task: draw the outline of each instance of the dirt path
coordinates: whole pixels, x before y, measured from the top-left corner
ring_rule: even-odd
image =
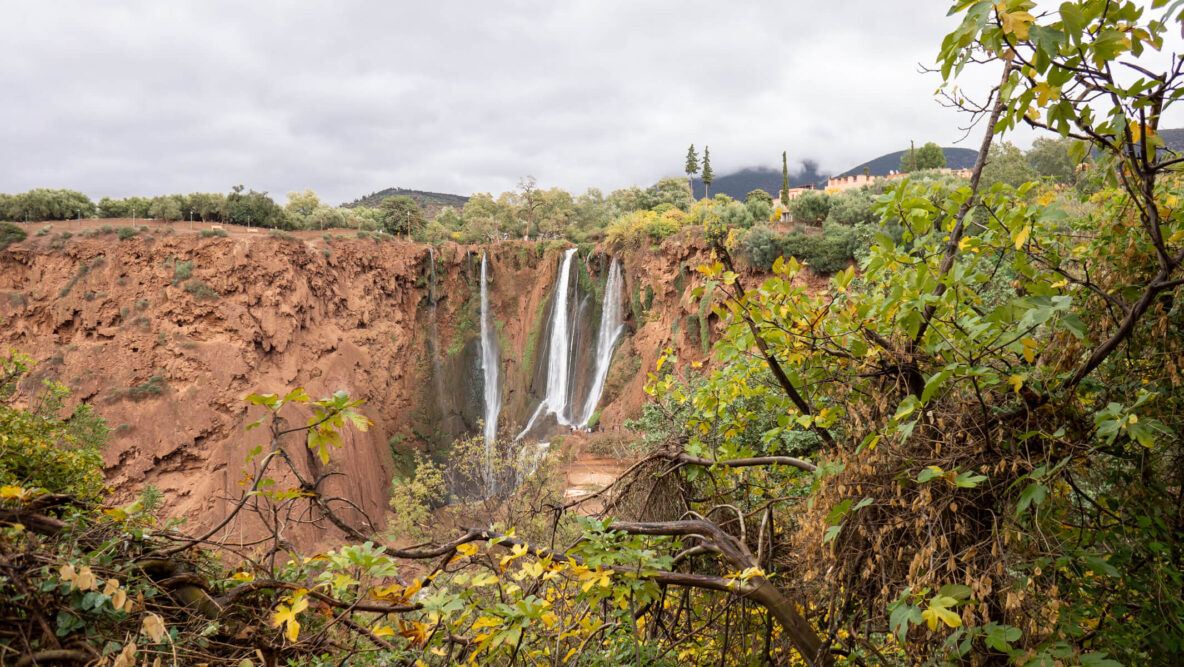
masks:
[[[604,438],[593,435],[575,433],[565,438],[564,445],[573,457],[566,470],[565,502],[574,501],[601,490],[616,480],[635,461],[627,458],[618,458],[602,453],[611,449],[603,446]],[[579,511],[583,514],[593,514],[602,510],[603,506],[598,498],[580,506]]]

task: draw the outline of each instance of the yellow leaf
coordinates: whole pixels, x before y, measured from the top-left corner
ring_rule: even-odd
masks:
[[[928,609],[922,612],[923,619],[931,630],[935,630],[939,620],[949,627],[954,628],[961,627],[962,621],[959,615],[949,609],[948,606],[957,604],[957,600],[948,596],[936,596],[930,602]]]
[[[1017,40],[1028,40],[1029,28],[1034,21],[1034,17],[1026,11],[1008,12],[1004,11],[997,6],[1002,27],[1004,34],[1014,34]]]
[[[123,649],[113,662],[113,667],[134,667],[135,663],[135,655],[137,651],[137,645],[133,642],[129,642]]]
[[[1014,374],[1009,377],[1008,381],[1013,387],[1014,391],[1018,392],[1022,386],[1025,378],[1023,375]]]
[[[406,598],[409,598],[419,592],[422,588],[424,584],[424,580],[420,579],[416,579],[406,590],[406,592],[402,595]]]
[[[1019,250],[1029,238],[1030,230],[1028,227],[1022,227],[1013,238],[1015,250]]]
[[[65,564],[60,569],[59,573],[61,580],[72,584],[71,589],[73,589],[73,585],[77,576],[75,569],[72,564]]]
[[[88,591],[97,587],[97,581],[95,576],[89,566],[83,566],[78,572],[74,582],[78,589],[82,591]]]
[[[8,485],[0,486],[0,499],[12,499],[25,500],[30,493],[25,489],[20,487]]]
[[[478,551],[478,546],[472,542],[462,544],[457,547],[457,552],[464,556],[474,556]]]
[[[1036,342],[1030,338],[1023,338],[1021,342],[1023,346],[1023,358],[1029,363],[1033,363],[1035,355]]]
[[[491,573],[486,572],[475,576],[472,581],[472,586],[479,587],[487,586],[495,583],[498,581],[498,577]]]
[[[477,620],[472,627],[473,630],[479,630],[485,628],[502,626],[502,619],[497,617],[481,616]]]
[[[393,628],[385,625],[382,625],[373,630],[372,633],[376,636],[380,637],[389,636],[394,636],[395,632]]]
[[[165,626],[162,618],[158,615],[154,613],[150,613],[143,618],[141,632],[148,635],[151,640],[155,643],[159,643],[165,634]]]
[[[255,577],[252,573],[244,571],[240,571],[233,574],[230,578],[235,581],[245,582],[249,582],[253,581]]]

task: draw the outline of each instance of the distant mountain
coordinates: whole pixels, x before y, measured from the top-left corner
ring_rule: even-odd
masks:
[[[1172,152],[1178,154],[1184,154],[1184,129],[1162,129],[1158,131],[1165,143],[1165,147]]]
[[[731,197],[742,201],[749,192],[755,189],[762,189],[777,198],[782,185],[782,170],[763,167],[751,167],[731,174],[715,176],[710,187],[710,194],[726,194]],[[804,161],[796,173],[790,173],[790,187],[802,187],[808,184],[826,183],[827,174],[818,171],[817,165],[811,161]],[[694,178],[694,192],[696,197],[701,197],[704,191],[701,179]]]
[[[435,217],[443,207],[451,206],[460,210],[470,197],[458,195],[414,190],[402,188],[388,188],[342,205],[348,208],[360,206],[371,207],[377,207],[384,198],[402,195],[410,197],[424,212],[426,218],[431,219]]]
[[[839,175],[844,176],[862,174],[866,166],[870,176],[887,176],[890,172],[899,170],[902,156],[906,153],[908,149],[886,154],[852,168]],[[952,169],[973,169],[978,151],[970,149],[951,147],[942,147],[946,160],[946,167]]]

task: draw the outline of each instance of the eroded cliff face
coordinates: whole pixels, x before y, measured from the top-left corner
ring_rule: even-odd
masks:
[[[249,450],[268,441],[263,429],[246,432],[244,426],[264,414],[241,399],[252,392],[280,393],[301,385],[315,398],[341,389],[366,400],[363,411],[375,424],[368,432],[350,431],[329,465],[343,474],[331,477],[330,490],[358,504],[380,528],[396,466],[409,464],[409,451],[444,447],[459,434],[476,434],[483,409],[480,363],[480,252],[489,252],[489,296],[501,353],[502,432],[515,435],[539,401],[546,381],[547,323],[564,244],[508,241],[481,248],[446,244],[436,249],[410,242],[331,238],[309,232],[287,239],[236,231],[224,239],[154,225],[152,231],[121,241],[113,235],[53,241],[35,236],[0,253],[0,343],[31,354],[40,364],[22,393],[32,395],[40,379],[53,378],[71,387],[72,400],[90,402],[114,430],[104,460],[115,499],[128,499],[149,483],[165,492],[167,512],[202,527],[220,519],[238,496]],[[689,234],[669,238],[659,249],[623,255],[627,330],[612,358],[597,423],[610,429],[637,415],[644,400],[645,375],[665,347],[674,347],[683,361],[703,360],[714,320],[690,294],[701,278],[694,269],[708,259],[705,248]],[[610,258],[598,249],[585,249],[579,254],[582,351],[594,348],[600,299]],[[320,463],[295,440],[284,445],[306,472],[321,473]],[[317,529],[304,526],[292,538],[322,539]],[[308,416],[295,408],[288,416],[294,422]]]

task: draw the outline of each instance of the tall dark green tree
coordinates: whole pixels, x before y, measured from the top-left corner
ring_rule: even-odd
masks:
[[[699,172],[699,165],[698,156],[692,143],[688,150],[686,158],[685,168],[688,178],[688,185],[690,186],[693,198],[693,176]]]
[[[701,177],[705,187],[705,198],[709,197],[709,187],[713,180],[714,175],[710,165],[710,160],[709,147],[705,146],[703,160]]]
[[[787,198],[789,187],[788,173],[786,152],[783,150],[782,159],[783,157],[782,180],[782,187],[780,196],[783,204],[787,202]]]

